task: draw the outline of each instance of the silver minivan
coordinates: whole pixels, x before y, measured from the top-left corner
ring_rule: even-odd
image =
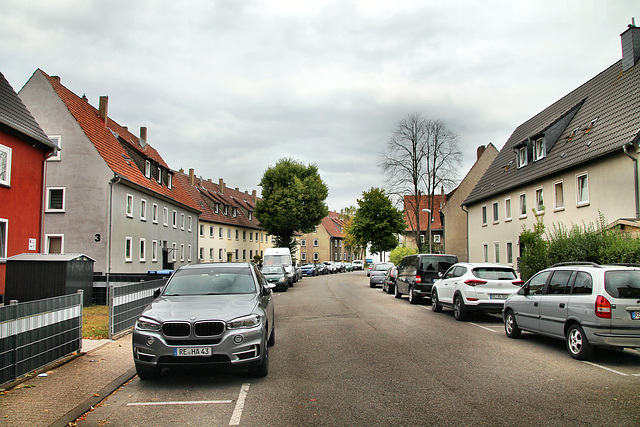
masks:
[[[590,358],[595,347],[625,348],[640,348],[640,268],[611,265],[600,265],[589,263],[562,263],[541,271],[532,277],[519,291],[508,298],[505,302],[503,313],[506,335],[511,338],[517,338],[523,330],[557,338],[564,339],[569,353],[573,358],[583,360]]]

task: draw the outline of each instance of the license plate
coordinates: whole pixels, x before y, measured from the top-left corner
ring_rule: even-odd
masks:
[[[640,320],[640,311],[632,311],[631,314],[631,318],[634,320]]]
[[[211,347],[193,347],[191,348],[174,348],[174,356],[211,356]]]
[[[490,299],[498,299],[505,300],[507,299],[509,295],[507,294],[490,294]]]

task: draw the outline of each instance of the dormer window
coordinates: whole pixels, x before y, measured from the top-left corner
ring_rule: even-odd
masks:
[[[237,208],[233,207],[235,208],[232,208],[232,215],[233,217],[237,217]]]
[[[251,222],[252,218],[252,213],[250,210],[248,213],[248,218]]]
[[[162,184],[162,170],[160,166],[158,166],[158,175],[157,182],[160,184]]]
[[[168,189],[172,189],[172,176],[170,173],[168,176],[168,183],[167,185]]]
[[[539,139],[535,140],[534,147],[534,161],[536,161],[540,160],[546,156],[546,150],[544,138],[537,138]]]
[[[149,160],[146,160],[145,163],[145,176],[146,178],[150,178],[151,176],[151,164]]]
[[[527,165],[527,152],[526,145],[525,145],[518,148],[516,153],[517,155],[517,168],[519,168],[523,167]]]
[[[224,215],[227,216],[228,216],[228,205],[225,205],[224,208]]]
[[[220,205],[221,204],[217,203],[215,205],[215,213],[218,214],[219,212]]]

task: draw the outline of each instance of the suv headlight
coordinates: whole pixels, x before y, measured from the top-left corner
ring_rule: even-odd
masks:
[[[233,329],[252,328],[260,325],[261,321],[260,315],[254,314],[242,317],[234,319],[226,323],[227,329]]]
[[[146,318],[139,318],[136,323],[136,329],[146,331],[160,331],[161,327],[160,323],[156,322],[156,321]]]

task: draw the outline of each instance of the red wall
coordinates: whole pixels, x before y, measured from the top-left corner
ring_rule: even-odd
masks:
[[[13,136],[0,132],[0,144],[12,149],[10,188],[0,185],[0,218],[8,219],[7,246],[7,257],[27,252],[38,253],[41,247],[41,229],[43,170],[45,152]],[[0,294],[4,294],[6,265],[0,262]],[[36,250],[29,251],[29,238],[36,239]]]

